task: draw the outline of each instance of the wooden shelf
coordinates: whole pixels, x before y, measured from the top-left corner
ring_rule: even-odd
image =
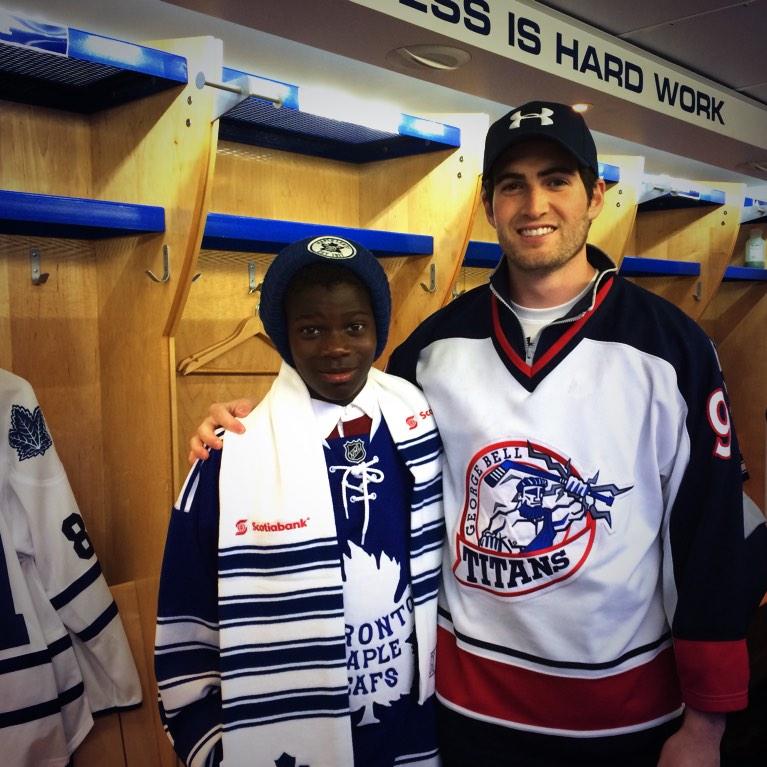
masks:
[[[76,239],[93,239],[163,232],[165,228],[164,208],[118,202],[0,190],[0,233],[19,235],[56,237]]]
[[[461,144],[460,130],[456,127],[400,113],[398,125],[390,130],[383,130],[312,114],[300,109],[300,90],[298,86],[272,81],[225,67],[223,74],[224,82],[245,78],[252,79],[255,91],[261,83],[281,93],[282,106],[278,109],[268,100],[251,95],[222,115],[219,130],[220,139],[359,164],[369,162],[456,148]]]
[[[767,282],[767,269],[756,268],[741,266],[729,266],[725,271],[723,280],[727,282],[742,281],[763,281]]]
[[[726,201],[724,192],[717,189],[692,189],[685,180],[661,176],[647,176],[644,183],[644,189],[639,198],[638,211],[645,211],[666,210],[716,205],[722,205]]]
[[[701,266],[699,262],[679,261],[629,256],[625,256],[622,261],[618,272],[623,276],[631,277],[650,276],[678,276],[682,277],[699,276],[701,272]]]
[[[187,63],[184,57],[68,27],[44,24],[8,13],[0,8],[0,19],[6,27],[0,26],[0,98],[13,101],[82,113],[91,113],[147,96],[160,91],[187,83]]]
[[[202,244],[202,249],[245,252],[276,253],[291,242],[311,236],[332,235],[351,239],[362,244],[378,256],[420,256],[433,254],[433,240],[432,236],[328,225],[323,224],[248,217],[216,213],[209,213],[207,219]]]

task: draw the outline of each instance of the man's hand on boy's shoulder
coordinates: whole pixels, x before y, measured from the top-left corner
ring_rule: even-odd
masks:
[[[220,449],[224,446],[222,439],[216,435],[216,430],[220,428],[237,433],[243,433],[246,429],[238,419],[247,415],[255,408],[255,403],[251,399],[244,398],[223,403],[213,403],[209,408],[209,414],[198,427],[196,433],[189,441],[190,449],[188,460],[191,465],[196,459],[207,460],[209,456],[209,449]]]

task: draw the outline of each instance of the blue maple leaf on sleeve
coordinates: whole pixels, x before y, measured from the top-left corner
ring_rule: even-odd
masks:
[[[295,757],[291,755],[287,754],[287,752],[283,752],[283,753],[275,762],[276,767],[310,767],[307,765],[297,765],[297,761]]]
[[[52,440],[47,429],[44,418],[39,406],[31,411],[20,405],[13,405],[11,411],[10,427],[8,436],[10,446],[16,450],[20,461],[44,454],[52,445]]]

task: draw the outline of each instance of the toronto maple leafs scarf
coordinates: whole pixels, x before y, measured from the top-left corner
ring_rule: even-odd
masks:
[[[342,577],[323,443],[306,386],[293,368],[283,363],[276,381],[260,405],[242,421],[247,428],[243,435],[227,434],[220,471],[219,598],[224,767],[272,767],[280,763],[320,767],[341,767],[353,764],[351,731],[348,701]],[[411,503],[410,564],[418,656],[419,703],[434,693],[434,660],[436,641],[436,606],[442,537],[441,445],[429,407],[419,390],[403,380],[371,368],[369,377],[394,443],[415,481]]]

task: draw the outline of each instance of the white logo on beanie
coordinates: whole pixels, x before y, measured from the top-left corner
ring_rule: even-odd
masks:
[[[356,255],[356,248],[349,242],[342,238],[330,236],[322,236],[314,239],[308,243],[307,247],[310,252],[323,257],[331,259],[349,259]]]
[[[540,113],[532,113],[522,114],[521,111],[517,111],[512,115],[509,129],[516,129],[520,127],[523,120],[536,118],[539,119],[542,126],[554,125],[554,122],[551,118],[554,113],[551,109],[545,107],[542,108]]]

